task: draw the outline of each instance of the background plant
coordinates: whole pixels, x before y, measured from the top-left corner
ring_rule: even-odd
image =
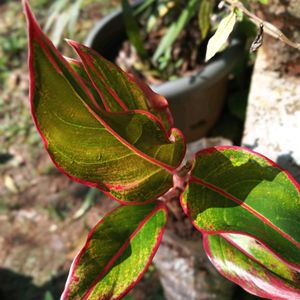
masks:
[[[79,0],[73,1],[61,0],[57,0],[52,3],[48,9],[49,15],[46,22],[44,26],[44,31],[48,33],[52,41],[56,46],[60,44],[62,40],[63,33],[67,33],[69,37],[73,38],[75,34],[80,35],[82,31],[82,28],[78,28],[78,23],[80,12],[83,8],[88,6],[100,4],[103,5],[108,2],[113,2],[115,1],[101,0]]]
[[[157,74],[153,74],[164,79],[174,78],[184,71],[196,69],[199,63],[204,63],[204,57],[200,54],[205,52],[205,48],[208,41],[205,59],[206,62],[226,47],[230,35],[235,27],[236,23],[243,23],[241,27],[244,28],[248,25],[247,34],[248,38],[253,39],[250,23],[253,22],[258,28],[258,33],[260,28],[268,34],[295,48],[299,48],[300,45],[288,39],[280,30],[270,23],[261,19],[251,12],[249,6],[250,2],[258,2],[265,5],[268,5],[268,0],[238,1],[234,0],[222,1],[199,0],[179,1],[154,1],[152,0],[142,1],[140,5],[130,6],[128,0],[123,0],[122,3],[125,23],[129,40],[136,50],[143,63],[136,62],[135,68],[144,72],[149,72],[149,68],[156,70]],[[147,43],[155,43],[154,47],[146,48]],[[252,47],[251,50],[258,49],[257,38],[256,41],[256,48]],[[189,36],[186,32],[192,32],[193,34]]]
[[[59,53],[39,28],[32,15],[26,0],[25,9],[29,26],[31,98],[33,116],[46,148],[57,167],[74,180],[96,187],[120,202],[121,206],[105,216],[92,230],[85,245],[74,261],[62,299],[94,298],[117,299],[125,295],[141,277],[155,253],[163,233],[167,218],[168,195],[174,187],[174,178],[178,187],[184,188],[181,198],[182,209],[190,217],[193,224],[203,235],[204,246],[208,255],[221,273],[250,292],[263,297],[288,299],[299,296],[300,232],[297,225],[300,206],[300,187],[288,173],[263,156],[243,148],[233,147],[216,147],[200,151],[192,161],[192,168],[182,172],[181,164],[185,153],[185,143],[180,131],[172,127],[172,119],[165,99],[151,91],[144,83],[119,69],[88,48],[73,41],[69,41],[81,60],[66,59]]]
[[[138,69],[142,68],[142,72],[149,72],[148,68],[156,70],[156,75],[165,79],[176,76],[183,72],[196,70],[199,64],[204,63],[205,55],[205,49],[208,40],[219,26],[219,30],[210,43],[206,57],[207,60],[226,47],[228,37],[232,31],[237,20],[244,23],[244,28],[248,22],[243,17],[243,13],[237,9],[230,6],[223,6],[222,10],[219,1],[201,0],[179,1],[154,1],[150,0],[146,1],[142,1],[140,5],[130,6],[128,0],[122,1],[124,17],[128,38],[142,60],[142,63],[136,62],[134,67]]]

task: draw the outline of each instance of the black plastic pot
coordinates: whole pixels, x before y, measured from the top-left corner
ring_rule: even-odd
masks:
[[[158,85],[151,86],[154,91],[166,97],[169,103],[171,111],[174,117],[175,127],[181,129],[189,142],[196,140],[204,136],[211,129],[218,119],[223,107],[227,92],[227,88],[228,76],[233,67],[242,56],[243,50],[242,42],[238,39],[234,39],[226,50],[210,62],[199,72],[192,75]],[[121,47],[122,42],[127,38],[121,9],[109,15],[96,24],[86,40],[86,45],[94,49],[105,57],[113,61],[118,54]]]

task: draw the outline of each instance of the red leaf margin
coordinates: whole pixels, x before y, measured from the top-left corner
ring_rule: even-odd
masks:
[[[217,259],[215,259],[211,251],[209,244],[208,238],[209,234],[205,233],[202,233],[203,237],[202,243],[205,251],[209,259],[221,275],[240,286],[244,289],[251,294],[264,298],[281,300],[294,299],[298,299],[294,297],[300,295],[292,288],[290,288],[282,283],[275,275],[262,264],[232,243],[230,242],[221,234],[219,235],[223,238],[228,242],[234,247],[235,247],[244,254],[251,259],[253,259],[257,263],[264,269],[270,273],[269,278],[271,282],[269,284],[264,281],[259,279],[257,280],[266,284],[264,288],[260,287],[255,281],[255,285],[260,289],[255,289],[255,287],[247,285],[247,281],[242,279],[237,276],[231,276],[224,272]],[[285,298],[283,296],[285,292]]]
[[[118,66],[114,64],[114,68],[115,68],[126,77],[130,81],[134,84],[143,92],[146,97],[148,106],[153,109],[157,112],[164,113],[167,119],[169,126],[170,130],[167,131],[166,135],[170,135],[172,129],[174,125],[174,121],[169,107],[168,102],[165,97],[153,91],[151,87],[149,86],[143,81],[137,77],[130,73],[127,73]],[[87,55],[83,53],[80,49],[82,47],[87,48],[96,57],[100,54],[94,50],[75,41],[69,39],[65,39],[68,44],[76,51],[80,58],[82,54],[85,58]],[[121,99],[120,100],[117,95],[116,99],[119,104],[123,107],[125,111],[133,111],[138,112],[138,109],[132,110],[128,109],[124,104]],[[81,58],[81,60],[83,65],[91,81],[94,85],[96,90],[98,90],[97,86],[94,82],[93,78],[90,76],[89,72],[86,68],[85,64]],[[165,129],[164,125],[161,120],[155,116],[158,122],[162,124],[163,128]],[[102,56],[101,60],[107,61],[108,64],[113,64]],[[94,70],[98,75],[100,75],[98,71]],[[86,59],[88,62],[89,60],[87,57]],[[115,94],[114,90],[111,91]],[[76,60],[72,60],[76,62]],[[93,68],[92,63],[91,66]]]
[[[190,214],[189,208],[185,204],[183,200],[183,195],[188,187],[188,183],[180,196],[180,203],[183,210],[195,228],[204,235],[207,234],[220,234],[220,235],[229,233],[245,235],[257,240],[268,250],[274,254],[279,259],[288,266],[300,272],[300,266],[285,259],[278,254],[263,241],[259,239],[253,235],[238,231],[212,230],[205,230],[198,226],[193,219]],[[200,155],[206,155],[211,154],[215,152],[221,152],[226,150],[231,149],[247,152],[253,154],[262,158],[268,162],[271,166],[278,169],[286,175],[296,188],[300,195],[300,186],[298,183],[290,173],[271,160],[265,156],[259,153],[245,147],[233,146],[216,146],[201,150],[194,155],[194,160]],[[221,194],[241,205],[240,201],[235,201],[235,197],[219,188],[213,185],[199,179],[194,178],[191,174],[188,182],[196,182]],[[254,213],[255,211],[255,215],[259,214],[261,217],[259,218],[269,225],[271,224],[273,229],[279,232],[282,236],[286,238],[297,247],[300,249],[300,244],[288,235],[283,232],[263,216],[247,205],[244,204],[243,207]]]
[[[143,220],[132,234],[119,250],[112,258],[103,269],[99,275],[94,281],[90,289],[92,289],[106,274],[116,261],[129,245],[131,240],[134,238],[139,231],[154,214],[160,210],[163,210],[166,216],[166,222],[164,226],[157,237],[155,246],[153,248],[149,258],[143,270],[137,278],[137,279],[130,284],[115,300],[118,300],[124,297],[142,278],[145,273],[149,267],[158,249],[162,239],[165,230],[169,212],[167,206],[161,201],[157,200],[157,205],[149,215]],[[60,299],[63,300],[68,300],[68,295],[70,291],[69,286],[73,277],[77,266],[81,257],[85,252],[88,247],[93,234],[99,225],[105,222],[105,215],[92,229],[88,234],[87,239],[84,246],[75,257],[71,265],[68,277],[66,282],[65,287]],[[89,294],[93,290],[89,290],[84,296],[82,300],[88,299]],[[121,207],[122,205],[109,211],[106,215],[110,214]]]
[[[99,107],[93,96],[80,77],[71,67],[68,61],[75,63],[77,64],[78,60],[65,57],[59,53],[53,44],[43,33],[31,10],[28,0],[22,0],[24,11],[27,21],[27,30],[29,38],[28,49],[29,82],[29,93],[31,114],[38,132],[43,140],[44,146],[48,153],[53,163],[59,171],[75,182],[101,190],[106,195],[124,205],[141,205],[155,201],[155,200],[168,192],[168,190],[158,195],[154,198],[144,202],[132,201],[129,202],[118,199],[108,191],[110,187],[108,185],[106,190],[98,184],[84,180],[78,178],[69,174],[59,165],[48,151],[48,143],[40,129],[38,123],[34,110],[34,106],[33,104],[34,98],[35,80],[33,64],[33,52],[32,42],[34,39],[41,40],[41,36],[46,40],[40,43],[46,53],[50,51],[42,44],[45,42],[56,54],[58,58],[65,66],[68,70],[80,84],[83,89],[94,103],[96,107]],[[182,152],[182,157],[177,166],[173,167],[147,156],[136,149],[134,151],[147,160],[161,167],[170,173],[174,175],[181,164],[186,152],[186,139],[182,132],[176,128],[172,128],[167,132],[161,120],[149,112],[141,110],[132,110],[128,112],[142,113],[159,125],[167,140],[171,140],[172,132],[177,132],[184,142],[184,148]],[[165,111],[169,116],[170,125],[172,125],[173,119],[171,115],[170,110],[166,110],[165,103],[160,97],[145,84],[135,79],[133,75],[129,75],[129,79],[136,83],[143,92],[148,96],[152,95],[149,99],[150,103],[159,111],[161,109]],[[53,62],[53,67],[57,68],[57,64],[52,61],[51,56],[48,56],[49,60]],[[88,108],[91,113],[98,119],[99,118],[92,110]],[[120,136],[118,140],[122,140],[123,144],[128,145]],[[118,115],[118,112],[114,112],[110,114]],[[113,132],[113,135],[118,136],[118,134]],[[59,68],[57,71],[62,72]],[[171,190],[174,187],[170,187]]]

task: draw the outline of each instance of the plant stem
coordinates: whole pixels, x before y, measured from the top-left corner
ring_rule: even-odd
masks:
[[[250,20],[258,26],[263,26],[265,32],[271,36],[280,40],[291,47],[295,48],[299,50],[300,50],[300,43],[296,43],[292,41],[283,34],[284,33],[272,24],[268,22],[263,20],[252,13],[240,2],[235,0],[224,0],[224,2],[230,5],[233,9],[236,8],[243,12],[244,14],[248,16]]]

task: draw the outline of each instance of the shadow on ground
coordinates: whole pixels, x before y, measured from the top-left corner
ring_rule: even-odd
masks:
[[[289,171],[294,177],[299,184],[300,182],[300,164],[299,166],[291,153],[287,153],[289,154],[283,154],[278,157],[277,162],[281,167]]]
[[[32,277],[22,275],[14,272],[8,269],[0,269],[0,300],[35,300],[39,299],[43,300],[47,292],[52,295],[53,299],[59,299],[64,287],[67,277],[67,273],[63,273],[59,275],[54,277],[48,282],[42,286],[36,286],[32,281]]]

